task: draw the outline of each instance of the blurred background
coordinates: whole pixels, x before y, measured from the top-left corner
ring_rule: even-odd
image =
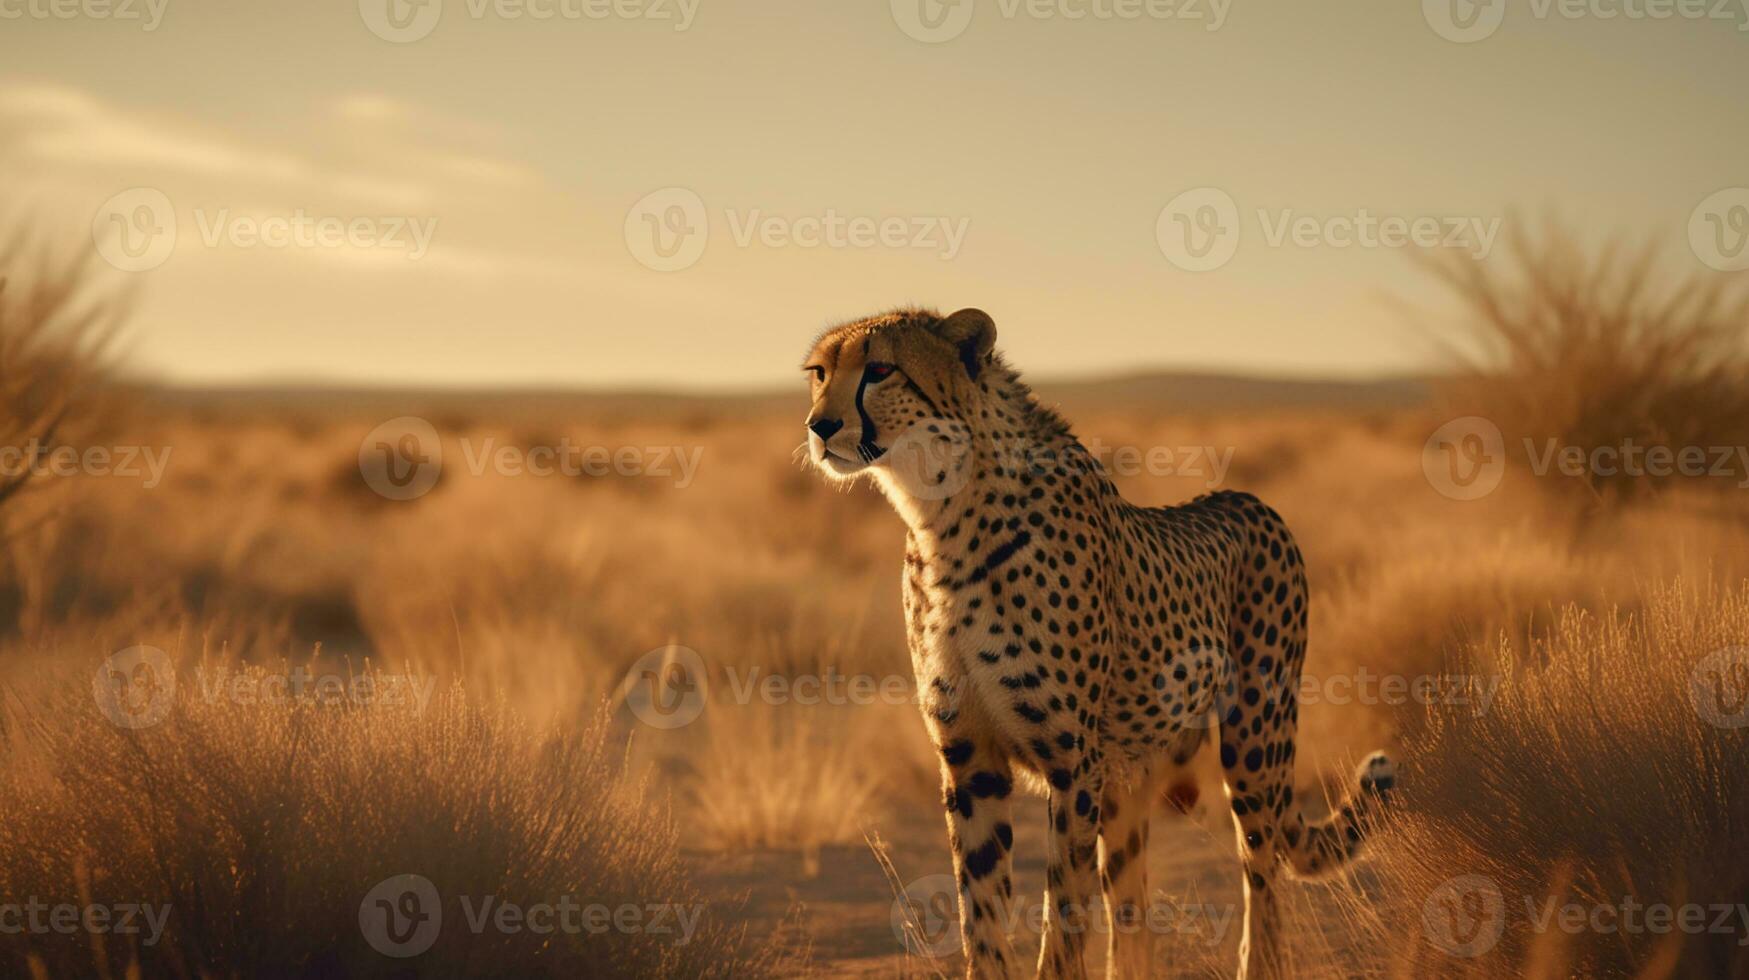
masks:
[[[179,382],[535,383],[742,389],[784,383],[810,328],[894,304],[979,305],[996,313],[1012,353],[1035,373],[1084,374],[1145,365],[1343,377],[1425,371],[1429,352],[1385,300],[1429,297],[1395,248],[1321,230],[1308,245],[1282,223],[1433,219],[1473,226],[1453,251],[1489,252],[1513,223],[1556,209],[1589,241],[1613,234],[1653,235],[1694,267],[1688,228],[1703,200],[1743,182],[1746,15],[1740,5],[1529,5],[1440,0],[1389,7],[1106,0],[717,4],[696,0],[376,0],[326,6],[133,0],[96,5],[9,0],[0,73],[0,177],[46,228],[73,239],[161,229],[151,254],[121,261],[146,290],[130,349],[138,370]],[[1226,196],[1235,254],[1216,270],[1190,275],[1161,252],[1162,209],[1203,187]],[[262,244],[250,224],[303,216],[367,229],[323,244]],[[809,245],[808,218],[903,224],[887,241]],[[662,274],[646,266],[652,230],[698,240],[684,268]],[[1749,234],[1738,211],[1723,242]],[[1708,205],[1726,220],[1742,199]]]

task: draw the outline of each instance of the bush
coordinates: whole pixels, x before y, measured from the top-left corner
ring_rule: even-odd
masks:
[[[1462,330],[1474,349],[1458,357],[1462,369],[1447,393],[1455,408],[1489,418],[1504,431],[1508,452],[1526,463],[1525,439],[1531,440],[1540,455],[1549,444],[1579,447],[1587,456],[1600,447],[1665,445],[1673,448],[1749,445],[1749,294],[1741,278],[1698,274],[1676,279],[1661,271],[1653,249],[1627,250],[1611,244],[1591,254],[1553,224],[1539,237],[1515,227],[1502,258],[1479,262],[1463,257],[1427,259],[1423,265],[1454,293],[1463,309]],[[1637,495],[1661,482],[1627,473],[1592,474],[1582,483],[1600,495]]]
[[[1572,610],[1526,653],[1498,646],[1460,672],[1505,674],[1497,699],[1479,717],[1471,705],[1434,705],[1424,734],[1411,740],[1411,764],[1403,781],[1398,814],[1370,851],[1378,888],[1372,899],[1351,890],[1347,903],[1371,941],[1402,975],[1739,977],[1749,974],[1749,925],[1740,909],[1749,901],[1749,867],[1741,861],[1743,833],[1749,828],[1749,728],[1730,726],[1749,715],[1749,587],[1732,592],[1678,585],[1652,590],[1642,615],[1594,617]],[[1707,908],[1702,930],[1650,929],[1646,905]],[[1585,925],[1570,932],[1550,916],[1572,902],[1587,912]],[[1640,912],[1600,912],[1593,928],[1589,911],[1636,905]],[[1727,906],[1726,931],[1714,931],[1716,911]]]
[[[89,405],[92,384],[103,375],[103,350],[129,311],[126,301],[97,289],[91,256],[59,261],[30,255],[35,243],[23,234],[0,244],[0,448],[25,451],[36,445],[50,449],[70,418]],[[0,504],[22,490],[30,471],[9,466],[0,473]]]
[[[767,973],[775,961],[768,943],[751,941],[737,925],[738,905],[707,900],[687,879],[669,816],[623,779],[603,723],[572,733],[534,730],[501,705],[471,703],[458,688],[432,692],[428,703],[325,705],[306,699],[239,699],[226,692],[269,676],[253,668],[217,676],[182,670],[170,715],[155,726],[130,731],[100,715],[89,682],[9,701],[14,707],[0,765],[0,893],[11,902],[168,908],[161,940],[77,931],[0,933],[0,951],[12,976],[40,968],[55,976],[190,975],[740,976]],[[373,887],[404,875],[420,875],[434,885],[442,919],[430,950],[406,959],[385,956],[365,938]],[[499,906],[578,908],[561,931],[503,930],[489,920],[474,926],[488,896]],[[630,929],[584,917],[633,905],[641,918]],[[370,672],[378,691],[389,675]]]

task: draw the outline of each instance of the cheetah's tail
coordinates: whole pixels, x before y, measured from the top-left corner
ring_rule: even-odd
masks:
[[[1283,835],[1284,853],[1297,877],[1316,877],[1336,870],[1347,864],[1360,849],[1373,820],[1397,783],[1395,764],[1382,752],[1374,752],[1362,762],[1356,772],[1357,787],[1338,809],[1322,820],[1308,821],[1296,806]]]

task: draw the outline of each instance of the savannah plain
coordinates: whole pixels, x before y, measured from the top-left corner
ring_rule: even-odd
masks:
[[[914,701],[899,601],[900,523],[874,489],[832,490],[800,454],[805,388],[754,395],[314,389],[172,390],[136,378],[103,338],[127,336],[126,303],[95,286],[83,266],[11,248],[0,298],[0,446],[14,449],[0,504],[0,900],[0,973],[39,976],[952,976],[960,971],[936,768]],[[1402,761],[1401,791],[1356,868],[1333,881],[1284,884],[1292,976],[1749,977],[1749,465],[1749,307],[1730,283],[1672,278],[1654,263],[1590,253],[1553,237],[1481,265],[1433,267],[1474,347],[1436,378],[1322,383],[1169,374],[1070,380],[1025,363],[1041,399],[1059,406],[1133,501],[1162,506],[1222,487],[1254,491],[1287,517],[1309,562],[1313,597],[1297,779],[1302,798],[1324,799],[1362,753],[1383,745]],[[1160,800],[1150,859],[1159,976],[1231,976],[1240,903],[1231,821],[1211,759],[1197,802]],[[1605,472],[1623,444],[1704,449],[1699,472]],[[1043,891],[1042,819],[1036,803],[1017,820],[1017,895]],[[421,933],[432,909],[384,933],[371,917],[403,910],[415,877],[436,891],[441,928]],[[1016,943],[1036,950],[1037,926],[1021,918]],[[797,356],[821,322],[795,324]]]

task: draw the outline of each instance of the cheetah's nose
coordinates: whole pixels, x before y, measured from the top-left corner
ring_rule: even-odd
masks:
[[[843,423],[840,419],[820,418],[807,424],[808,428],[823,441],[828,440],[843,427]]]

